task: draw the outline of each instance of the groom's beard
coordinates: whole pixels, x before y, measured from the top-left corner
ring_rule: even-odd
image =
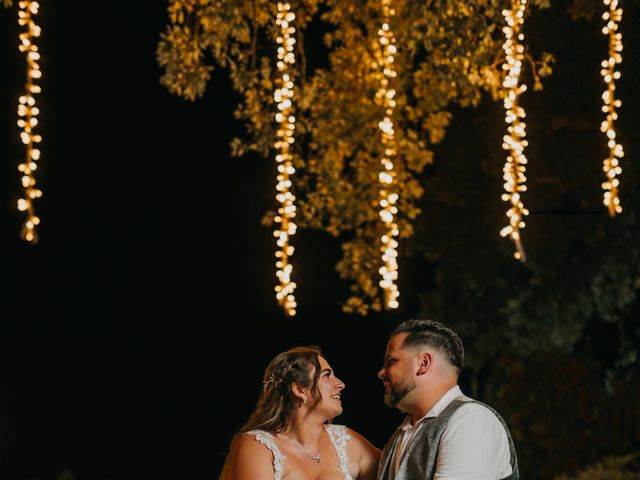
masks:
[[[400,401],[413,390],[416,388],[416,384],[413,378],[408,378],[398,385],[390,384],[390,388],[389,392],[385,394],[384,400],[387,405],[395,408]]]

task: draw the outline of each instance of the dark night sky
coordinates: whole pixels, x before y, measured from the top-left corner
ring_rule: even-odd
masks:
[[[257,398],[263,369],[274,354],[297,344],[319,344],[346,385],[344,414],[336,420],[360,431],[381,447],[401,417],[382,404],[382,391],[376,376],[388,333],[397,322],[417,314],[416,294],[425,276],[423,263],[401,259],[401,310],[366,318],[341,314],[339,304],[349,292],[333,268],[340,255],[340,245],[326,234],[300,230],[294,239],[297,250],[293,260],[300,314],[292,319],[285,318],[275,301],[274,241],[271,230],[260,225],[261,215],[274,204],[274,166],[271,159],[230,157],[228,143],[244,130],[231,114],[236,100],[223,70],[215,71],[204,98],[192,104],[172,95],[158,83],[162,72],[155,59],[155,47],[167,22],[166,1],[118,1],[102,2],[44,2],[38,21],[43,30],[40,46],[44,76],[39,101],[43,157],[36,177],[45,195],[35,204],[42,222],[36,247],[18,239],[22,216],[14,207],[20,193],[17,166],[23,154],[15,122],[16,103],[24,82],[24,62],[16,47],[18,32],[14,9],[0,11],[0,178],[2,182],[0,245],[3,285],[0,296],[0,479],[51,479],[64,468],[70,468],[78,479],[213,478],[232,433],[242,424]]]

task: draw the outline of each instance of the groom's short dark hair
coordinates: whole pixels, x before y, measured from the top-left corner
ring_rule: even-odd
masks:
[[[403,347],[421,345],[425,345],[435,348],[445,355],[450,364],[458,369],[458,373],[462,370],[464,361],[464,349],[462,341],[458,335],[452,330],[441,323],[436,321],[424,319],[413,319],[402,322],[391,334],[390,338],[401,333],[409,333],[403,343]]]

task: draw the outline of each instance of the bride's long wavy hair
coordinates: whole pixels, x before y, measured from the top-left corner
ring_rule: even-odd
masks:
[[[230,444],[229,451],[220,479],[224,479],[230,460],[235,442],[243,434],[252,430],[262,430],[272,433],[282,432],[289,424],[293,416],[293,412],[302,404],[301,400],[293,394],[291,387],[293,383],[310,390],[314,403],[322,399],[317,385],[320,374],[320,365],[319,358],[323,354],[318,346],[302,346],[292,348],[275,356],[265,370],[263,380],[263,387],[255,408],[244,425],[237,432],[233,437]]]

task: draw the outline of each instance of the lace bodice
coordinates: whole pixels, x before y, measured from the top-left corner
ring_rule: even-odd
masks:
[[[348,459],[346,449],[347,441],[351,438],[347,432],[346,427],[342,425],[327,424],[325,428],[334,447],[337,453],[340,469],[344,476],[344,480],[353,480],[348,469]],[[272,452],[273,456],[274,480],[281,480],[283,473],[283,462],[288,458],[281,453],[276,444],[272,435],[268,432],[261,430],[252,430],[243,435],[253,435],[256,439]]]

